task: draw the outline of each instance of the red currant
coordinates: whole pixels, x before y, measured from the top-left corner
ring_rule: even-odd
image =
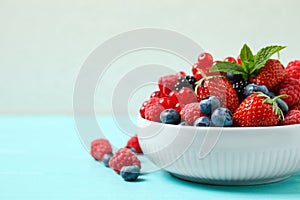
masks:
[[[237,63],[237,60],[233,57],[227,57],[223,60],[227,62]]]
[[[181,103],[176,103],[174,107],[175,110],[180,113],[181,110],[185,105]]]
[[[148,102],[149,101],[145,101],[140,108],[140,113],[141,117],[145,118],[145,107],[147,106]]]
[[[180,76],[184,76],[185,78],[186,74],[184,71],[180,71],[175,75]]]
[[[213,63],[213,58],[211,54],[206,52],[205,53],[201,53],[198,58],[198,66],[201,68],[206,69],[211,67]]]
[[[194,74],[194,76],[196,80],[197,81],[203,78],[202,74],[200,72],[196,72],[198,73]]]
[[[161,99],[160,97],[159,104],[161,105],[166,109],[174,107],[173,106],[173,105],[170,99],[166,97],[162,97]]]
[[[152,92],[153,93],[149,96],[151,97],[149,98],[160,97],[160,91],[156,91]]]
[[[171,93],[170,91],[169,98],[170,100],[173,105],[176,105],[174,104],[178,103],[178,99],[179,93],[176,91],[172,91]]]
[[[240,57],[241,56],[238,56],[237,61],[238,64],[242,65],[242,63]]]
[[[192,67],[192,71],[193,75],[194,75],[199,72],[198,69],[199,67],[197,63],[195,63]]]

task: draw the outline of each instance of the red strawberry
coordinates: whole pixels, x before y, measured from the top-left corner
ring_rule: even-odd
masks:
[[[296,79],[300,79],[300,60],[296,60],[289,62],[286,68],[286,77],[291,77]]]
[[[237,109],[234,114],[234,122],[235,126],[251,127],[264,126],[274,126],[278,124],[280,120],[283,116],[282,112],[275,101],[280,97],[276,97],[272,99],[268,96],[262,93],[254,93],[249,96],[241,103]]]
[[[250,78],[250,82],[257,83],[255,84],[265,85],[269,90],[273,88],[283,80],[286,72],[284,67],[280,62],[279,60],[269,59],[264,66],[264,67],[261,68],[254,78]]]
[[[122,148],[118,150],[110,160],[109,163],[110,168],[111,168],[119,174],[122,167],[125,166],[136,165],[140,168],[141,168],[141,164],[138,158],[137,157],[130,149],[126,148]]]
[[[239,104],[239,100],[235,90],[233,88],[230,81],[224,77],[217,76],[219,77],[207,77],[203,78],[203,81],[199,83],[196,87],[197,96],[198,100],[200,100],[210,95],[218,97],[220,99],[222,106],[227,107],[233,114]]]
[[[129,147],[133,147],[136,151],[136,152],[141,154],[142,153],[143,153],[139,144],[138,138],[137,135],[135,135],[131,137],[127,142],[126,146],[127,148]]]
[[[102,138],[100,139],[99,139],[92,141],[91,146],[91,150],[90,152],[92,156],[95,160],[99,160],[101,161],[104,155],[112,152],[112,148],[110,142],[106,139]]]
[[[287,125],[296,124],[300,124],[300,110],[290,110],[287,114],[284,120],[282,121],[281,121],[280,125]]]
[[[202,116],[206,116],[205,114],[200,111],[199,104],[198,102],[194,102],[196,103],[191,103],[184,106],[183,108],[180,112],[181,117],[183,121],[187,122],[188,124],[193,125],[195,120],[200,117]]]
[[[178,80],[178,76],[176,75],[166,75],[168,76],[164,76],[160,78],[158,83],[161,95],[166,96],[168,96],[171,91],[174,90],[174,87]]]
[[[288,96],[282,99],[287,103],[289,107],[291,107],[299,103],[300,103],[300,78],[299,80],[294,78],[288,77],[289,78],[285,78],[279,85],[275,87],[275,91],[277,95],[286,94]]]

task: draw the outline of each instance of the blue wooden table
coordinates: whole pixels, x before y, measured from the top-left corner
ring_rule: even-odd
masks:
[[[141,200],[151,199],[222,199],[300,199],[300,173],[295,175],[287,180],[277,183],[267,185],[255,186],[231,187],[203,185],[183,181],[175,178],[161,170],[140,176],[138,182],[126,182],[119,176],[109,168],[104,167],[102,163],[97,162],[92,159],[80,141],[75,128],[75,124],[72,116],[68,117],[56,116],[2,116],[0,119],[0,156],[1,160],[0,169],[0,200],[21,199],[119,199]],[[108,124],[112,129],[114,125]],[[112,123],[108,119],[107,123]]]

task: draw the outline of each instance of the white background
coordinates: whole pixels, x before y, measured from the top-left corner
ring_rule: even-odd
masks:
[[[99,0],[50,0],[46,1],[36,0],[0,0],[0,89],[1,93],[0,110],[1,114],[72,114],[72,97],[75,80],[81,66],[90,53],[104,41],[117,34],[137,28],[149,27],[169,29],[186,35],[201,45],[206,50],[212,53],[216,59],[220,59],[230,55],[237,55],[239,50],[244,43],[248,43],[254,51],[264,46],[272,44],[279,44],[289,46],[281,55],[282,61],[285,65],[289,60],[300,58],[300,25],[299,0],[229,0],[225,1],[217,0],[152,0],[145,1],[139,0],[119,1]],[[153,62],[181,68],[187,71],[191,68],[176,58],[155,52],[145,52],[136,55],[132,55],[118,61],[115,65],[105,84],[109,84],[109,79],[116,79],[128,69],[141,64],[153,63]],[[109,107],[95,104],[98,113],[110,113]],[[138,99],[148,98],[147,90]],[[129,107],[131,112],[135,112],[138,106]],[[112,89],[107,86],[107,94]],[[111,99],[107,98],[107,104],[109,105]]]

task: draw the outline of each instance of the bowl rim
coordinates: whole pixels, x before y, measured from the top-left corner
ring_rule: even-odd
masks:
[[[279,126],[273,126],[247,127],[211,127],[213,126],[208,127],[204,127],[186,126],[182,126],[170,124],[163,124],[165,123],[151,121],[144,118],[139,115],[138,116],[138,123],[139,125],[139,121],[143,121],[149,124],[160,125],[161,125],[172,128],[179,128],[179,127],[183,129],[197,129],[201,130],[216,129],[222,129],[228,131],[237,131],[242,130],[240,131],[251,130],[266,130],[275,129],[277,130],[289,128],[299,128],[300,131],[300,124],[296,124]]]

